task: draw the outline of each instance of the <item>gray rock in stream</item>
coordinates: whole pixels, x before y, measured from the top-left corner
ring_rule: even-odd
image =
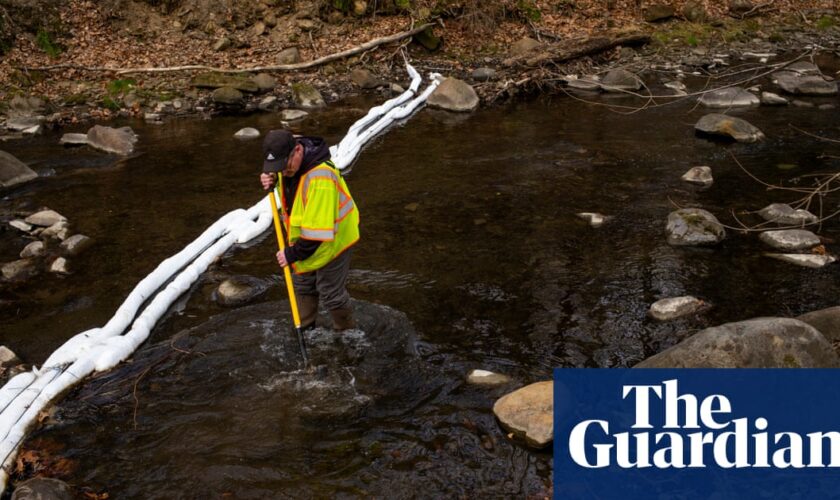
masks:
[[[20,253],[21,259],[26,259],[34,257],[40,257],[45,253],[46,249],[44,242],[40,241],[33,241],[26,245]]]
[[[504,396],[496,401],[493,407],[493,411],[503,427],[510,432],[525,440],[529,446],[539,449],[548,446],[553,440],[553,381],[545,381],[531,384]]]
[[[66,146],[77,146],[84,145],[88,144],[88,139],[87,134],[75,133],[64,133],[60,140],[59,144]]]
[[[90,237],[80,234],[76,234],[66,238],[60,245],[60,247],[65,254],[70,256],[74,256],[78,255],[94,244],[93,241]]]
[[[708,92],[702,95],[698,100],[702,105],[711,108],[722,108],[743,107],[756,106],[760,104],[760,99],[750,92],[740,87],[729,87]]]
[[[744,142],[748,143],[763,140],[765,136],[760,130],[748,122],[742,119],[722,114],[713,113],[703,116],[695,125],[695,129],[699,132],[711,135],[728,137],[740,142]]]
[[[806,210],[802,209],[793,209],[790,205],[779,203],[775,203],[769,205],[758,212],[763,219],[769,222],[773,222],[777,224],[784,225],[803,226],[811,224],[815,224],[818,220],[817,216]]]
[[[610,92],[636,91],[642,89],[642,79],[635,74],[623,69],[612,69],[601,80],[601,87],[605,92]]]
[[[636,368],[835,368],[840,367],[840,361],[828,341],[818,330],[803,322],[788,318],[758,318],[745,321],[730,323],[705,329],[674,346],[637,364]]]
[[[234,135],[235,138],[242,140],[248,140],[255,139],[260,137],[260,132],[256,128],[250,127],[246,127],[237,131]]]
[[[238,307],[254,301],[264,295],[270,287],[271,283],[251,276],[233,276],[223,281],[214,292],[213,299],[221,305],[228,307]]]
[[[666,227],[669,244],[679,246],[704,245],[712,245],[721,242],[726,236],[724,228],[714,215],[705,210],[696,208],[687,208],[675,211],[669,214]]]
[[[708,187],[712,185],[714,180],[712,174],[711,168],[708,166],[697,166],[693,167],[682,176],[681,179],[686,182],[704,187]]]
[[[796,95],[813,96],[828,96],[837,95],[838,91],[838,86],[836,81],[828,81],[821,75],[800,74],[792,71],[782,71],[773,74],[776,84],[783,90],[788,93]]]
[[[832,343],[840,341],[840,305],[810,312],[797,317],[796,319],[810,325],[820,331],[827,340]]]
[[[694,314],[704,309],[708,309],[708,305],[703,301],[693,296],[684,296],[680,297],[672,297],[659,300],[650,306],[649,315],[653,318],[659,321],[667,321]]]
[[[427,101],[429,106],[450,111],[461,112],[468,112],[477,108],[479,104],[479,99],[475,91],[470,85],[463,81],[455,78],[447,78],[432,92]]]
[[[759,235],[760,240],[766,244],[776,249],[790,251],[806,250],[811,248],[820,244],[820,238],[810,231],[799,229],[792,229],[790,230],[766,231]]]
[[[25,164],[10,154],[4,151],[0,151],[0,188],[5,187],[9,187],[29,181],[39,177],[36,173]]]
[[[791,254],[769,253],[764,253],[765,256],[803,267],[812,268],[821,268],[836,261],[835,257],[830,255],[810,254]]]
[[[485,370],[477,369],[473,369],[468,373],[466,378],[467,382],[474,385],[491,386],[505,385],[511,381],[510,377],[505,375]]]
[[[774,93],[765,91],[761,93],[760,99],[762,104],[769,106],[784,106],[790,104],[789,100]]]
[[[30,259],[21,259],[15,261],[3,264],[0,268],[3,278],[9,281],[21,281],[29,278],[35,275],[37,271],[34,260]]]
[[[106,152],[122,155],[128,155],[134,152],[134,146],[138,139],[137,135],[133,131],[130,127],[113,128],[99,125],[96,125],[87,132],[88,145]]]
[[[50,209],[45,209],[30,215],[24,220],[26,223],[34,226],[49,227],[59,222],[66,222],[67,220],[64,216]]]

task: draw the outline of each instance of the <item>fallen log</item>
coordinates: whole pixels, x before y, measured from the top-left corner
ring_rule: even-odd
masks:
[[[530,55],[526,55],[506,60],[504,64],[509,67],[518,65],[530,67],[536,67],[548,64],[555,64],[602,52],[620,46],[640,45],[650,42],[650,36],[640,32],[634,32],[594,37],[565,44],[557,47],[552,47],[545,51]]]

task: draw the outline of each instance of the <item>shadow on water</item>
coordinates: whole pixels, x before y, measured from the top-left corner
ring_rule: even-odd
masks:
[[[838,169],[838,147],[792,130],[789,123],[827,138],[840,135],[834,110],[762,107],[730,112],[760,127],[768,138],[757,144],[721,144],[695,135],[693,125],[706,111],[685,102],[625,116],[568,99],[544,100],[461,115],[425,110],[368,146],[347,179],[362,216],[362,239],[354,255],[349,287],[372,322],[375,304],[387,305],[392,327],[335,342],[330,333],[311,340],[324,368],[314,378],[298,377],[294,339],[273,333],[287,328],[282,281],[273,259],[273,238],[230,251],[174,306],[131,362],[85,385],[61,405],[62,421],[41,434],[61,436],[71,457],[81,463],[75,482],[100,487],[118,497],[170,497],[225,493],[249,499],[284,492],[290,496],[399,495],[391,486],[398,483],[406,496],[519,495],[544,493],[550,478],[550,455],[524,451],[504,437],[490,410],[495,399],[515,386],[547,378],[555,366],[630,366],[707,326],[759,316],[793,315],[837,304],[839,268],[805,269],[767,259],[755,235],[729,231],[726,241],[714,249],[669,247],[663,234],[667,214],[679,206],[701,206],[733,226],[733,211],[746,222],[758,221],[750,212],[795,196],[764,189],[735,164],[732,154],[755,176],[775,184],[803,175]],[[171,122],[159,126],[130,123],[140,135],[138,156],[115,165],[105,154],[57,147],[57,134],[3,145],[9,152],[54,174],[11,192],[0,201],[0,213],[25,212],[46,205],[66,215],[78,231],[93,237],[97,245],[73,261],[74,274],[65,278],[44,274],[30,282],[1,289],[3,342],[36,364],[73,333],[104,324],[136,283],[225,212],[258,202],[259,142],[237,142],[231,135],[245,125],[265,130],[281,125],[275,115]],[[374,101],[359,99],[301,122],[294,131],[323,135],[333,144]],[[262,304],[229,312],[211,299],[222,278],[251,275],[268,287]],[[688,294],[698,296],[714,306],[705,314],[658,324],[646,316],[649,305],[659,298]],[[466,385],[463,375],[473,367],[511,374],[514,385],[490,390]],[[695,165],[711,165],[716,183],[705,191],[685,185],[679,176]],[[7,230],[0,239],[0,259],[13,260],[26,239]],[[596,230],[573,214],[593,210],[612,217]],[[818,231],[834,254],[840,226],[831,220]],[[402,333],[417,330],[416,355],[404,354]],[[826,200],[825,212],[837,210],[837,201]]]

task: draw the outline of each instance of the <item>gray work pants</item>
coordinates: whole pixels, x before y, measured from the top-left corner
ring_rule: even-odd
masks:
[[[293,274],[293,282],[296,294],[301,295],[319,296],[322,304],[330,311],[349,307],[350,295],[346,288],[346,284],[351,256],[353,248],[350,248],[323,267],[314,271],[302,274]]]

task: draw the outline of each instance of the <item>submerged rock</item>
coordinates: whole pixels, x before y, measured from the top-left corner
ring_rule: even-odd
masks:
[[[740,87],[729,87],[705,93],[698,100],[702,105],[712,108],[724,108],[741,107],[756,106],[760,104],[760,99],[750,92]]]
[[[689,183],[706,187],[713,185],[713,178],[711,168],[708,166],[695,166],[688,171],[680,178],[684,181]]]
[[[75,133],[64,133],[59,142],[61,145],[70,146],[75,146],[84,145],[88,144],[88,139],[87,134]]]
[[[806,323],[788,318],[758,318],[705,329],[674,346],[637,364],[635,368],[840,368],[840,361],[831,346],[821,333]]]
[[[69,485],[58,479],[41,477],[36,477],[17,484],[12,495],[12,500],[72,500],[76,497]]]
[[[603,225],[603,224],[610,218],[599,213],[582,212],[576,214],[577,217],[586,221],[592,228],[597,228]]]
[[[29,233],[33,230],[33,226],[29,224],[22,220],[17,219],[9,222],[10,226],[23,232]]]
[[[579,78],[570,78],[567,83],[570,88],[578,90],[591,91],[599,91],[601,87],[600,77],[596,75],[589,75]]]
[[[650,306],[649,315],[659,321],[668,321],[696,313],[708,307],[705,302],[692,296],[677,297],[667,298],[659,300]]]
[[[756,142],[764,139],[764,134],[757,128],[745,120],[726,115],[713,113],[703,116],[695,125],[696,130],[703,133],[712,135],[729,137],[739,142]]]
[[[802,209],[793,209],[790,205],[779,203],[774,203],[762,209],[758,212],[761,217],[767,221],[783,225],[805,226],[806,225],[818,223],[818,217],[806,210]]]
[[[543,448],[549,445],[553,440],[553,381],[548,381],[533,383],[504,396],[496,401],[493,407],[493,411],[503,427],[519,437],[524,437],[528,445],[535,448]]]
[[[490,386],[503,385],[509,383],[511,379],[505,375],[479,369],[474,369],[469,372],[467,376],[467,382],[476,385],[485,385]]]
[[[798,229],[793,229],[789,230],[769,231],[762,232],[759,236],[760,240],[766,244],[776,249],[789,251],[806,250],[811,248],[820,244],[820,238],[810,231]]]
[[[766,256],[789,263],[810,268],[821,268],[836,261],[835,257],[830,255],[810,254],[793,254],[765,253]]]
[[[61,220],[52,225],[45,229],[43,231],[40,235],[43,238],[51,238],[63,241],[70,235],[69,223],[65,220]]]
[[[36,269],[34,261],[31,259],[22,259],[4,264],[0,268],[0,272],[5,279],[9,281],[19,281],[27,279],[36,274]]]
[[[213,297],[215,301],[224,306],[233,307],[244,305],[255,300],[263,295],[270,288],[270,283],[251,276],[234,276],[223,281],[216,289]]]
[[[234,137],[238,139],[245,140],[255,139],[260,137],[260,132],[256,129],[251,127],[247,127],[241,129],[234,134]]]
[[[25,164],[10,154],[4,151],[0,151],[0,187],[9,187],[29,181],[39,177],[36,173]]]
[[[66,255],[75,256],[79,254],[88,248],[93,244],[93,240],[89,237],[81,234],[76,234],[67,238],[60,244],[60,248],[64,251]]]
[[[26,245],[20,253],[21,259],[25,259],[29,258],[42,256],[45,252],[46,248],[45,244],[41,241],[33,241]]]
[[[470,85],[463,81],[455,78],[447,78],[435,89],[429,97],[427,103],[433,107],[451,111],[462,112],[468,112],[473,110],[479,106],[479,99],[475,91]]]
[[[52,273],[61,274],[70,274],[70,270],[68,261],[63,257],[58,257],[51,263],[48,270]]]
[[[122,155],[128,155],[134,152],[134,146],[138,139],[137,136],[130,127],[122,127],[117,129],[100,125],[96,125],[87,132],[88,145],[95,148],[111,153]]]
[[[668,235],[668,244],[681,246],[692,245],[712,245],[721,242],[726,236],[724,228],[714,215],[705,210],[696,208],[679,209],[669,214],[666,227]]]
[[[302,119],[308,116],[310,114],[307,112],[302,110],[292,109],[288,109],[281,111],[280,116],[282,120],[289,121],[293,121]]]
[[[50,209],[46,209],[35,213],[29,216],[25,220],[26,223],[36,226],[47,227],[51,226],[59,222],[66,222],[67,220],[64,216]]]

